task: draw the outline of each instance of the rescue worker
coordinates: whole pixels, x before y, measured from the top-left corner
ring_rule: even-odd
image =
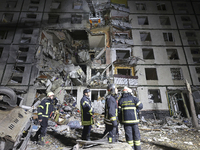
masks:
[[[91,94],[90,89],[85,89],[83,92],[83,96],[80,102],[81,110],[81,116],[82,116],[81,118],[82,124],[84,127],[83,126],[82,136],[82,140],[86,140],[89,141],[90,139],[90,134],[93,123],[94,125],[93,117],[94,111],[91,105],[90,94]]]
[[[47,95],[49,97],[41,101],[40,105],[39,105],[37,110],[38,112],[38,121],[39,121],[41,126],[39,130],[36,132],[35,139],[37,140],[39,135],[39,139],[37,143],[40,145],[44,146],[44,137],[46,133],[46,130],[48,126],[48,117],[49,119],[52,115],[53,117],[54,109],[53,103],[54,93],[49,91]]]
[[[128,92],[130,89],[126,87],[123,89],[123,93],[122,96],[119,100],[118,105],[119,109],[118,111],[119,115],[119,119],[120,123],[124,125],[125,135],[127,143],[135,150],[141,150],[140,135],[140,134],[138,126],[139,121],[137,112],[138,113],[143,107],[143,105],[138,98],[131,95],[132,94]]]
[[[117,89],[114,84],[109,84],[107,87],[108,95],[106,96],[105,107],[105,111],[104,122],[106,126],[105,125],[104,137],[108,132],[108,139],[109,143],[113,143],[116,142],[117,138],[116,140],[116,135],[118,123],[117,124],[118,119],[117,114],[118,116],[117,110],[118,112],[117,103],[115,97],[115,96],[117,93]]]

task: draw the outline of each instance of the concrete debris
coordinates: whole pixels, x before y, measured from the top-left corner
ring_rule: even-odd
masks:
[[[129,22],[125,22],[121,20],[111,20],[111,25],[112,25],[123,30],[127,30],[132,28],[131,24]]]

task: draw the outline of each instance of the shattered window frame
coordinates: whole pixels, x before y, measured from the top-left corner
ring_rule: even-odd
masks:
[[[194,63],[200,63],[200,57],[192,57]]]
[[[185,33],[186,37],[190,38],[195,37],[196,37],[196,33],[191,31],[186,31]]]
[[[74,14],[75,15],[71,15],[71,24],[81,24],[82,22],[82,18],[83,20],[82,15],[78,15]]]
[[[23,80],[23,77],[21,76],[16,75],[18,76],[12,76],[9,82],[11,84],[21,84]]]
[[[162,103],[162,101],[160,91],[159,89],[148,89],[148,95],[149,103]]]
[[[29,6],[28,10],[31,11],[36,12],[34,11],[38,11],[38,6]]]
[[[16,73],[24,73],[25,70],[25,66],[19,66],[17,65],[13,67],[13,72]]]
[[[1,58],[4,48],[5,47],[0,47],[0,58]]]
[[[159,16],[160,24],[163,25],[171,25],[170,19],[169,16]]]
[[[59,21],[60,15],[56,14],[48,14],[48,23],[51,23],[49,24],[54,23],[59,23]]]
[[[193,24],[188,22],[189,23],[183,23],[183,28],[186,29],[192,29],[193,28]]]
[[[6,8],[12,9],[16,8],[17,4],[17,1],[9,0],[11,1],[6,1],[7,5],[6,3]]]
[[[200,67],[195,67],[196,73],[199,74],[200,74]]]
[[[200,55],[200,48],[190,48],[191,54],[198,55]]]
[[[145,68],[146,80],[158,80],[157,71],[157,69],[155,68]]]
[[[181,16],[181,21],[184,22],[190,22],[191,20],[192,19],[188,16]]]
[[[153,48],[142,48],[143,58],[144,59],[155,59],[154,54]]]
[[[105,97],[105,96],[107,93],[106,94],[107,90],[105,89],[90,89],[91,91],[91,101],[94,102],[95,100],[99,100],[100,98],[101,96],[101,98],[104,97]],[[96,92],[97,93],[95,97],[97,97],[97,99],[93,98],[94,93],[93,95],[93,93]],[[103,95],[102,93],[103,91]],[[105,94],[104,95],[104,93],[105,93]]]
[[[129,68],[130,72],[130,75],[128,76],[134,76],[134,67],[127,67],[115,66],[114,70],[114,74],[118,74],[119,76],[118,71],[118,69],[128,70]]]
[[[140,37],[141,41],[153,41],[151,40],[151,36],[150,32],[140,32]]]
[[[156,6],[157,6],[157,10],[162,11],[166,11],[166,7],[165,3],[157,3]]]
[[[138,25],[149,25],[148,17],[146,16],[140,16],[136,17],[138,18]]]
[[[3,39],[7,39],[8,31],[9,30],[0,30],[0,39],[5,40]]]
[[[177,49],[166,49],[169,61],[170,60],[179,60],[179,57]]]
[[[167,42],[174,42],[174,38],[172,33],[170,32],[164,32],[163,35],[164,41]]]
[[[180,68],[170,68],[171,74],[172,76],[172,80],[183,80],[184,79],[183,76],[182,69]]]
[[[39,4],[40,2],[40,0],[30,0],[30,3],[33,4]]]
[[[5,23],[12,22],[14,15],[13,13],[4,13],[2,18],[2,22]]]
[[[131,56],[131,53],[130,50],[119,50],[120,49],[116,50],[116,61],[117,59],[126,59],[129,58]],[[119,57],[122,56],[122,53],[125,53],[125,55],[123,56],[123,58]],[[119,56],[119,55],[121,55]],[[119,54],[120,53],[120,54]]]
[[[136,3],[136,9],[139,10],[146,10],[146,4],[144,3]]]
[[[197,40],[195,39],[188,39],[188,45],[199,45]]]

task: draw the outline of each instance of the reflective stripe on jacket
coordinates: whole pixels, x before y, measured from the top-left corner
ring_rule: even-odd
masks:
[[[52,102],[53,101],[49,98],[47,99],[42,100],[42,101],[38,107],[37,109],[38,113],[38,119],[41,119],[43,117],[49,118],[51,113],[54,112],[54,108]]]
[[[85,126],[94,124],[93,118],[92,116],[94,113],[93,109],[91,105],[91,101],[90,101],[89,97],[88,97],[84,95],[80,102],[81,106],[80,104],[81,108],[81,117],[82,125]]]
[[[132,96],[132,95],[128,93],[124,93],[120,99],[118,103],[119,109],[119,119],[122,124],[134,124],[139,122],[138,115],[137,113],[143,108],[143,104],[140,102],[138,98]]]
[[[109,96],[106,96],[105,106],[105,110],[104,123],[110,125],[112,125],[113,120],[114,121],[118,121],[118,111],[116,99],[111,95],[107,95]]]

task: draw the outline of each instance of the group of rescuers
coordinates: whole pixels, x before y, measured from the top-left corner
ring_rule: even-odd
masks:
[[[114,84],[109,84],[107,87],[108,94],[105,98],[105,112],[104,116],[105,130],[102,137],[107,136],[109,143],[113,143],[117,142],[119,137],[118,128],[119,123],[124,126],[125,133],[125,137],[128,144],[135,150],[141,150],[140,134],[138,126],[139,120],[138,115],[139,111],[143,108],[143,105],[139,99],[133,95],[131,88],[125,87],[124,88],[121,96],[118,95],[118,90]],[[48,118],[52,117],[54,116],[53,111],[54,113],[54,106],[58,101],[55,97],[53,92],[49,92],[46,99],[42,100],[37,110],[38,112],[38,120],[40,123],[40,129],[35,133],[34,139],[37,140],[39,145],[44,145],[44,138],[48,124]],[[91,103],[90,97],[91,93],[90,89],[85,89],[83,92],[83,96],[80,102],[81,112],[81,119],[83,127],[82,134],[82,140],[90,140],[90,134],[93,123],[94,125],[93,117],[94,113],[94,109],[92,108]]]

